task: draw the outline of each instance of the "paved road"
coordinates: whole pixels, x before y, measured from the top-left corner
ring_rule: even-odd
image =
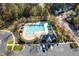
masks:
[[[8,32],[4,31],[0,31],[0,38],[1,42],[0,47],[0,54],[7,54],[7,55],[11,53],[11,52],[6,50],[6,45],[8,40],[12,40],[13,38],[12,34]]]

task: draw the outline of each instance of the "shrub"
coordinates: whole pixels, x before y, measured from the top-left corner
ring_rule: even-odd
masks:
[[[7,46],[6,49],[11,51],[12,50],[12,46]]]
[[[15,42],[13,40],[9,40],[8,43],[9,44],[13,44]]]
[[[0,29],[3,29],[5,24],[5,21],[1,20],[0,21]]]
[[[21,45],[16,45],[13,50],[16,51],[22,51],[23,50],[23,46]]]
[[[78,48],[79,46],[75,43],[71,43],[70,46],[72,48]]]

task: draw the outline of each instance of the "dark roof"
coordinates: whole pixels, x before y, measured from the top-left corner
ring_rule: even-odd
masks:
[[[42,37],[42,41],[43,40],[47,41],[49,36],[50,35],[45,35]]]
[[[48,41],[52,41],[56,39],[56,37],[54,33],[46,35],[45,34],[42,38],[42,40],[43,40],[47,42]]]

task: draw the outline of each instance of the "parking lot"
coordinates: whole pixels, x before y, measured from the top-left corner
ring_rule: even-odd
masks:
[[[79,56],[79,48],[75,49],[71,49],[69,45],[70,44],[64,44],[54,45],[52,49],[51,48],[49,49],[47,50],[49,51],[43,52],[41,46],[38,44],[31,44],[29,45],[25,44],[25,49],[23,51],[19,52],[14,52],[11,54],[10,55],[14,56],[12,55],[17,56]]]
[[[7,42],[8,40],[12,40],[13,38],[12,34],[11,33],[6,31],[1,31],[0,29],[0,54],[4,54],[7,55],[11,53],[11,52],[6,50]]]

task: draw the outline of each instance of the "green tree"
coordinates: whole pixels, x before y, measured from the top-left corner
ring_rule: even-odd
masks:
[[[78,27],[79,25],[79,16],[78,16],[74,18],[74,22]]]
[[[42,16],[48,16],[49,14],[49,12],[47,8],[43,8],[42,12]]]
[[[56,17],[52,15],[51,14],[48,18],[48,22],[49,20],[53,25],[56,21]]]
[[[71,43],[70,46],[72,49],[77,48],[79,47],[76,43]]]
[[[37,11],[37,16],[41,16],[42,14],[42,7],[41,6],[37,6],[37,9],[38,13]]]
[[[33,6],[31,6],[28,4],[24,4],[25,6],[24,10],[22,14],[24,17],[29,17],[30,15],[30,11],[32,7]]]
[[[3,20],[0,20],[0,28],[4,27],[5,23]]]
[[[79,12],[79,4],[78,4],[75,9],[76,12]]]
[[[38,11],[36,7],[33,7],[30,12],[32,16],[37,16]]]

